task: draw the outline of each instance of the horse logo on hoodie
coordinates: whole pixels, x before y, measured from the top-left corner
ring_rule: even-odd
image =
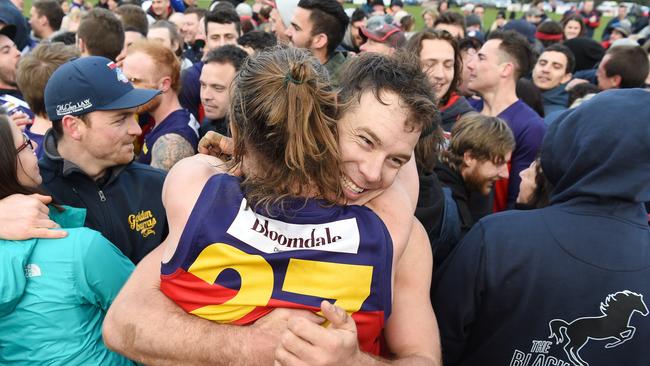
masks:
[[[561,344],[571,363],[576,366],[588,366],[589,364],[580,357],[579,353],[589,340],[613,340],[604,347],[608,349],[616,347],[633,338],[636,328],[629,325],[632,315],[637,311],[643,316],[647,316],[649,312],[642,295],[626,290],[608,295],[600,305],[601,316],[579,318],[569,322],[559,319],[549,321],[550,334],[549,338],[555,338],[556,344]]]

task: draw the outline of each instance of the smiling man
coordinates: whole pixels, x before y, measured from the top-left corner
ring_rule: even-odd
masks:
[[[545,117],[567,109],[568,99],[568,94],[565,89],[567,83],[571,80],[573,70],[575,63],[575,58],[571,50],[564,46],[557,43],[546,48],[537,61],[533,70],[533,83],[542,91],[544,111]]]
[[[412,220],[414,198],[398,172],[414,173],[410,161],[422,129],[438,127],[427,122],[436,114],[433,91],[418,62],[405,56],[399,59],[375,54],[364,54],[352,60],[343,73],[341,99],[344,106],[337,115],[338,146],[341,157],[342,189],[348,204],[365,205],[379,214],[386,214],[385,224],[397,230],[390,233],[393,242],[387,249],[393,251],[392,270],[394,281],[388,279],[385,284],[392,287],[391,315],[379,327],[380,338],[357,329],[373,322],[359,314],[345,315],[345,329],[335,326],[325,329],[303,317],[309,315],[284,302],[278,308],[249,326],[216,323],[185,313],[160,292],[162,247],[142,262],[111,308],[104,324],[104,339],[110,347],[140,362],[148,364],[176,363],[258,365],[270,365],[276,359],[276,365],[310,364],[333,365],[375,365],[379,364],[438,365],[439,351],[435,320],[427,292],[431,269],[431,258],[428,240],[420,225]],[[169,179],[177,188],[166,187],[166,193],[187,185],[171,180],[191,176],[194,183],[208,172],[211,176],[219,165],[205,156],[197,156],[185,160],[171,171]],[[322,299],[311,284],[305,284],[306,294],[300,302]],[[392,354],[393,360],[378,360],[365,353]],[[295,352],[307,343],[312,344],[308,352]],[[261,300],[260,307],[276,307],[267,300]],[[190,209],[194,202],[176,201]],[[285,71],[269,75],[284,78]],[[180,233],[179,227],[172,225],[172,233]],[[267,276],[257,276],[264,281],[274,280]],[[235,312],[244,309],[237,304]],[[309,334],[320,334],[314,340]],[[252,289],[261,288],[254,283]],[[138,336],[130,339],[134,331]]]
[[[44,156],[39,163],[44,186],[60,203],[86,209],[85,225],[100,232],[135,263],[160,244],[167,232],[167,221],[161,198],[162,186],[165,175],[162,171],[134,162],[134,140],[142,132],[134,117],[136,108],[150,101],[160,93],[156,90],[135,89],[113,62],[105,57],[90,56],[71,61],[60,66],[53,74],[46,85],[44,96],[46,111],[53,125],[44,138]]]
[[[470,194],[475,192],[483,196],[489,195],[495,182],[509,177],[508,164],[515,146],[515,142],[512,132],[504,120],[494,117],[488,117],[473,112],[462,117],[453,127],[449,149],[443,152],[439,163],[434,170],[442,185],[450,189],[457,209],[457,217],[453,222],[460,222],[460,238],[470,230],[474,223],[470,206]],[[449,252],[443,253],[439,251],[436,254],[436,262],[441,263]]]

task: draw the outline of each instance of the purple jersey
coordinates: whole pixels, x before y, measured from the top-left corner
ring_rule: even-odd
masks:
[[[195,205],[183,232],[175,253],[168,263],[162,263],[161,290],[186,311],[198,316],[218,322],[242,325],[250,324],[276,308],[294,308],[318,311],[322,300],[328,300],[348,311],[357,324],[360,345],[363,351],[380,354],[384,323],[391,310],[392,240],[386,227],[379,217],[368,208],[361,206],[331,206],[320,200],[291,198],[283,201],[284,212],[275,205],[270,210],[254,210],[247,206],[238,178],[221,173],[209,179]]]

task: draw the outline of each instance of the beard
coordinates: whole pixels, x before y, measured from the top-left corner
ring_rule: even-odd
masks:
[[[148,102],[138,107],[137,108],[136,113],[139,114],[148,113],[153,111],[157,109],[160,105],[162,101],[162,95],[158,94],[160,95],[157,95],[152,99]]]
[[[12,88],[17,88],[16,75],[16,71],[15,69],[13,70],[9,68],[0,67],[0,82]]]
[[[464,178],[464,182],[469,191],[478,192],[482,195],[486,196],[490,194],[494,180],[493,178],[481,176],[478,172],[478,169],[474,169],[466,174]]]

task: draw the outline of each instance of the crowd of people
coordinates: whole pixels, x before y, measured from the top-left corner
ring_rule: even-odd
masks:
[[[597,40],[593,39],[602,15],[589,0],[554,21],[540,0],[531,4],[521,17],[500,10],[493,24],[484,24],[485,6],[468,4],[455,11],[447,1],[426,2],[412,14],[401,0],[369,0],[358,9],[335,0],[216,0],[203,9],[193,0],[98,0],[35,0],[27,10],[21,0],[0,0],[0,364],[131,365],[139,364],[310,365],[648,365],[644,347],[650,340],[650,313],[643,296],[650,294],[650,156],[650,28],[648,15],[622,3]],[[425,29],[414,29],[419,16]]]

